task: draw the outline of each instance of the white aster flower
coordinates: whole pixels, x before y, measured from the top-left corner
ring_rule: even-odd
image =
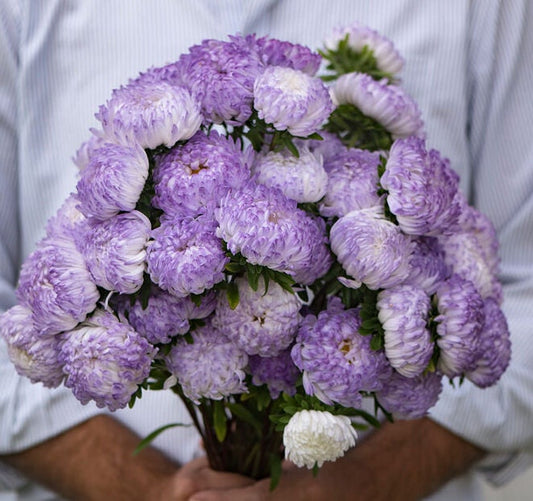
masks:
[[[355,445],[357,434],[348,416],[334,415],[326,411],[303,410],[294,414],[284,429],[283,440],[286,458],[300,467],[306,466],[309,470],[316,464],[320,467],[326,461],[333,461],[342,456],[347,450]]]

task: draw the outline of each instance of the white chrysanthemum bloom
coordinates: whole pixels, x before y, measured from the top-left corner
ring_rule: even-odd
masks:
[[[382,71],[393,75],[398,73],[402,70],[404,63],[404,59],[397,50],[391,40],[381,35],[376,31],[358,22],[355,22],[348,26],[335,29],[327,39],[323,42],[326,48],[332,50],[336,50],[340,41],[348,37],[348,46],[355,51],[359,52],[366,46],[371,50],[376,60],[377,67]]]
[[[171,85],[162,81],[137,80],[114,91],[111,98],[106,104],[101,106],[95,117],[101,122],[104,134],[109,138],[124,144],[129,144],[133,141],[137,142],[141,147],[153,149],[161,145],[172,147],[177,141],[188,139],[194,135],[200,127],[202,122],[199,103],[193,98],[187,89]],[[93,133],[99,134],[98,130]]]
[[[291,152],[287,151],[276,152],[272,151],[257,156],[251,170],[257,177],[257,181],[267,186],[279,188],[285,195],[299,203],[310,203],[317,202],[325,195],[328,181],[328,176],[323,166],[322,156],[313,154],[306,146],[299,148],[299,157],[294,156]]]
[[[290,68],[278,66],[270,66],[257,78],[254,84],[254,107],[258,112],[259,118],[272,125],[278,130],[286,130],[295,136],[305,137],[317,132],[329,116],[333,108],[328,89],[319,78],[312,77],[301,71]]]
[[[362,113],[378,122],[391,133],[393,138],[407,137],[413,135],[420,137],[424,136],[421,112],[417,104],[401,87],[389,83],[387,79],[377,81],[365,73],[348,73],[338,78],[331,90],[332,99],[335,105],[351,104],[358,108]]]
[[[355,445],[357,434],[348,417],[341,415],[334,415],[326,411],[303,410],[294,414],[284,429],[283,440],[285,448],[285,457],[298,466],[310,469],[316,464],[320,467],[326,461],[333,461],[342,456],[347,450]]]
[[[236,279],[239,295],[239,304],[232,310],[224,294],[219,296],[214,322],[218,329],[239,347],[249,355],[274,356],[284,349],[288,347],[293,340],[301,318],[299,311],[301,307],[301,303],[297,295],[285,290],[275,282],[270,281],[267,289],[263,279],[259,280],[257,292],[251,288],[246,277]]]

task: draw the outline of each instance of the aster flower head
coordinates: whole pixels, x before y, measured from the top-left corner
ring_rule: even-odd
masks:
[[[96,118],[100,121],[103,131],[103,135],[111,141],[126,144],[136,143],[143,148],[154,149],[161,145],[172,147],[177,141],[189,139],[196,133],[202,122],[199,105],[188,90],[182,87],[172,85],[163,81],[150,81],[146,79],[136,81],[113,91],[112,96],[105,105],[100,106]]]
[[[444,257],[444,250],[440,244],[438,239],[434,237],[421,237],[412,237],[413,249],[409,259],[409,273],[407,278],[404,283],[419,287],[425,291],[428,295],[432,295],[437,289],[440,283],[450,276],[451,272],[450,268],[446,263]]]
[[[27,377],[34,383],[42,382],[45,387],[54,388],[60,385],[64,378],[61,365],[58,359],[58,340],[56,336],[40,336],[34,327],[31,310],[21,305],[15,305],[0,316],[0,337],[6,342],[8,355],[18,374]]]
[[[380,405],[387,411],[392,414],[394,419],[417,419],[426,415],[429,409],[436,404],[442,390],[442,375],[437,372],[427,372],[414,377],[406,377],[395,371],[387,380],[382,389],[376,392],[376,397]]]
[[[439,316],[434,319],[437,324],[437,332],[439,336],[437,342],[440,352],[437,368],[444,374],[451,378],[462,375],[463,373],[472,371],[475,367],[477,355],[479,351],[479,342],[481,330],[484,324],[484,314],[483,301],[473,283],[455,274],[439,286],[436,293]]]
[[[299,203],[316,202],[320,200],[326,192],[328,177],[322,163],[322,157],[314,154],[306,147],[302,146],[299,150],[298,158],[286,150],[278,152],[272,151],[257,155],[251,171],[256,177],[257,182],[272,187],[278,188],[288,197]]]
[[[60,349],[59,360],[63,364],[66,377],[65,386],[71,389],[76,398],[84,404],[93,399],[98,407],[106,407],[112,411],[125,407],[139,386],[149,374],[151,362],[157,351],[145,339],[126,323],[120,322],[112,313],[98,309],[93,315],[75,329],[60,335]]]
[[[152,240],[148,243],[147,254],[147,269],[153,282],[163,289],[178,297],[185,297],[191,294],[200,294],[209,289],[224,278],[224,267],[228,261],[220,239],[215,236],[215,223],[209,218],[202,216],[198,218],[170,219],[162,220],[161,225],[152,231]]]
[[[191,216],[202,214],[212,214],[220,199],[229,188],[237,188],[246,182],[250,176],[248,157],[241,151],[239,146],[231,137],[227,138],[215,131],[211,131],[209,135],[199,132],[186,143],[172,149],[167,153],[156,157],[156,166],[154,173],[155,196],[152,201],[153,205],[161,209],[168,215]]]
[[[420,375],[427,367],[434,351],[434,346],[427,326],[430,308],[430,297],[421,289],[408,285],[403,285],[383,290],[378,293],[377,300],[378,318],[384,328],[384,346],[385,354],[391,365],[399,373],[406,377],[412,377]]]
[[[144,187],[149,171],[149,165],[147,155],[141,147],[116,144],[107,142],[93,151],[87,165],[81,174],[77,186],[79,209],[86,217],[92,217],[102,220],[112,217],[121,211],[130,211],[135,208]]]
[[[180,80],[191,92],[201,104],[201,108],[206,122],[218,124],[224,122],[231,125],[243,125],[252,113],[253,87],[255,79],[264,70],[264,64],[261,60],[256,47],[256,39],[252,34],[246,37],[238,36],[230,37],[229,41],[211,40],[204,40],[201,44],[191,47],[188,54],[182,55],[178,61]]]
[[[283,438],[283,443],[285,447],[285,457],[299,467],[313,468],[315,464],[321,467],[325,461],[334,461],[338,458],[343,456],[346,451],[356,444],[357,434],[352,426],[349,417],[341,415],[334,415],[326,411],[303,410],[294,414],[284,429]]]
[[[83,142],[76,152],[72,160],[77,167],[80,173],[82,173],[88,165],[91,158],[96,150],[105,145],[107,141],[102,137],[104,133],[100,133],[91,135],[87,141]]]
[[[258,386],[263,384],[267,384],[271,397],[274,399],[278,398],[282,391],[292,396],[296,393],[295,385],[300,373],[293,361],[289,349],[280,352],[276,355],[272,357],[262,357],[257,355],[249,357],[249,371],[252,376],[252,383]]]
[[[313,77],[320,67],[322,59],[319,54],[302,45],[267,37],[257,38],[256,46],[260,57],[266,66],[277,66],[286,67],[301,71]]]
[[[273,356],[288,347],[293,340],[301,318],[299,314],[301,304],[297,295],[285,290],[275,282],[269,282],[268,289],[265,285],[264,280],[260,280],[256,292],[251,288],[246,277],[241,277],[236,280],[239,293],[239,303],[233,310],[224,294],[220,294],[214,320],[216,327],[241,349],[250,355]]]
[[[22,266],[16,292],[18,301],[32,310],[32,315],[35,327],[40,335],[51,335],[74,328],[77,324],[85,319],[86,315],[94,310],[99,297],[99,293],[87,267],[83,257],[77,249],[73,240],[65,238],[46,238],[39,243],[37,248],[26,260]]]
[[[322,158],[324,167],[327,172],[329,163],[332,158],[346,150],[347,148],[339,137],[335,134],[322,129],[319,134],[322,139],[307,139],[295,138],[293,142],[297,147],[299,149],[305,146],[308,150],[316,156]]]
[[[394,46],[391,40],[383,36],[376,31],[356,21],[349,26],[341,27],[337,27],[324,42],[326,48],[332,50],[337,50],[340,42],[347,38],[348,47],[357,52],[361,52],[366,47],[371,50],[376,62],[378,69],[387,74],[394,75],[401,71],[405,62],[403,58]]]
[[[185,340],[180,339],[165,358],[167,368],[177,379],[182,388],[185,395],[195,403],[199,403],[200,399],[207,398],[218,400],[230,395],[244,393],[247,389],[244,380],[246,375],[245,370],[248,363],[248,356],[221,332],[213,326],[210,321],[203,326],[198,328],[192,333],[193,343],[189,344]]]
[[[387,202],[391,211],[396,217],[400,226],[405,233],[416,235],[434,235],[453,231],[457,223],[461,210],[458,191],[459,177],[450,167],[447,159],[442,158],[439,152],[435,150],[426,151],[424,139],[414,137],[396,140],[391,147],[385,171],[381,178],[381,185],[387,192]]]
[[[358,408],[361,404],[361,391],[375,391],[381,388],[382,380],[390,373],[391,369],[382,351],[375,351],[370,348],[370,336],[363,336],[358,332],[361,322],[358,310],[353,309],[342,311],[335,307],[332,311],[324,310],[316,317],[312,315],[306,316],[300,326],[291,354],[295,364],[303,373],[303,384],[307,394],[314,395],[328,405],[336,402],[344,406]]]
[[[380,205],[382,201],[377,191],[379,179],[378,174],[378,166],[380,162],[379,153],[356,149],[346,149],[330,158],[324,166],[328,174],[328,181],[326,194],[319,206],[320,214],[325,217],[341,217],[356,209],[363,209]]]
[[[352,104],[365,115],[373,119],[390,132],[393,138],[407,137],[412,135],[423,136],[423,123],[418,105],[401,87],[390,83],[385,79],[377,81],[367,74],[361,73],[349,73],[338,77],[331,91],[333,101],[336,106],[343,104]]]
[[[121,213],[104,221],[88,220],[84,226],[78,242],[79,247],[95,283],[106,290],[127,294],[132,294],[140,289],[144,279],[146,250],[151,230],[151,224],[147,217],[139,211],[134,210],[130,212]]]
[[[485,317],[483,326],[480,333],[478,351],[473,369],[466,373],[466,377],[475,384],[482,388],[494,385],[500,378],[506,369],[510,361],[511,355],[511,349],[510,334],[506,319],[497,301],[490,298],[484,301],[484,311]]]
[[[364,283],[371,289],[376,289],[392,287],[401,283],[407,278],[409,270],[408,259],[412,249],[412,245],[409,239],[402,233],[398,227],[386,219],[381,208],[376,207],[365,209],[355,210],[342,217],[332,226],[330,234],[331,248],[354,285]]]
[[[80,211],[78,207],[78,201],[77,194],[73,193],[67,197],[54,216],[49,219],[46,225],[46,236],[52,238],[64,238],[76,241],[79,230],[83,225],[86,219],[84,215]]]
[[[254,108],[258,111],[258,116],[277,130],[286,130],[295,136],[305,137],[317,132],[333,110],[333,106],[328,90],[320,79],[312,77],[301,71],[279,66],[272,66],[266,68],[254,83]]]
[[[219,207],[215,212],[215,217],[219,225],[215,234],[225,241],[229,250],[234,254],[240,253],[252,264],[256,264],[289,274],[299,283],[310,284],[328,270],[331,264],[324,222],[319,219],[313,218],[298,208],[295,201],[287,198],[280,190],[262,185],[251,183],[238,190],[230,190],[222,200]]]

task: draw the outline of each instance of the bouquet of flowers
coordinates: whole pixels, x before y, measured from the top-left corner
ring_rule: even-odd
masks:
[[[298,465],[313,468],[338,457],[355,444],[357,427],[378,424],[377,411],[394,420],[422,417],[438,400],[443,379],[468,379],[482,388],[497,382],[510,358],[509,332],[501,308],[502,295],[498,275],[498,243],[488,218],[469,205],[458,187],[459,178],[439,151],[427,148],[419,106],[402,88],[398,76],[404,61],[391,42],[366,26],[354,24],[333,33],[319,54],[299,45],[267,37],[233,36],[224,41],[206,40],[169,65],[151,68],[115,91],[97,113],[100,126],[75,154],[80,176],[75,190],[47,225],[46,235],[22,266],[17,291],[18,304],[0,316],[0,330],[18,372],[51,388],[64,383],[80,401],[115,410],[132,404],[147,390],[172,391],[183,400],[200,434],[213,467],[260,477],[278,474],[282,454]],[[363,399],[374,399],[375,414],[363,410]]]

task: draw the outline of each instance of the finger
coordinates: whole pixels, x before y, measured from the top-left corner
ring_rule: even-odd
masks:
[[[216,471],[206,467],[202,472],[202,476],[212,489],[225,489],[245,487],[251,485],[255,482],[252,478],[235,473],[223,472]]]
[[[256,483],[255,485],[239,489],[217,490],[213,490],[197,492],[190,499],[190,501],[262,501],[266,499],[261,488],[259,491]]]

